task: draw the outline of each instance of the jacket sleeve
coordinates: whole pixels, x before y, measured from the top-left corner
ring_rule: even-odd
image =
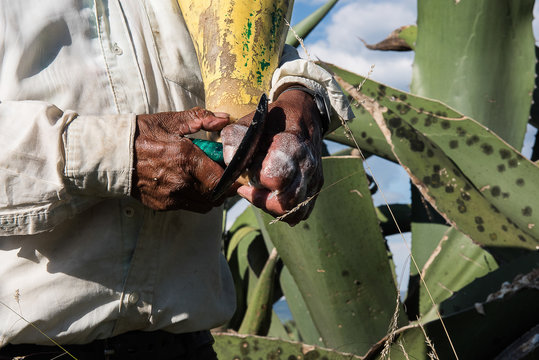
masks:
[[[0,101],[0,135],[2,147],[0,154],[0,236],[33,234],[49,230],[74,214],[79,213],[106,197],[125,196],[130,194],[133,157],[133,143],[136,115],[89,116],[80,116],[72,111],[63,111],[48,103],[36,101]]]
[[[351,120],[354,116],[346,97],[332,75],[327,71],[313,62],[301,58],[293,47],[285,45],[280,65],[274,73],[272,79],[272,88],[270,92],[270,99],[274,101],[289,83],[298,83],[304,86],[320,93],[325,99],[331,113],[331,124],[330,129],[334,129],[340,125],[342,120]]]

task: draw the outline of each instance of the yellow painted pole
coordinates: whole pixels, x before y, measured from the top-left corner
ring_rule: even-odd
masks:
[[[263,92],[268,92],[271,84],[271,76],[278,65],[288,29],[285,20],[290,18],[294,0],[178,0],[183,15],[195,46],[204,83],[207,109],[214,111],[226,112],[231,115],[232,121],[255,110],[260,96]]]

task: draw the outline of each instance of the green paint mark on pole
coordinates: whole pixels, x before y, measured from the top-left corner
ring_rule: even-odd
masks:
[[[250,38],[252,34],[252,24],[251,19],[247,19],[247,23],[245,27],[244,25],[244,30],[241,34],[244,40],[242,46],[243,44],[243,52],[242,57],[246,59],[246,61],[244,65],[246,68],[248,65],[248,54],[249,50]],[[252,16],[252,14],[249,15]]]
[[[269,50],[272,51],[273,47],[275,44],[276,36],[281,25],[283,17],[283,13],[282,9],[278,9],[274,4],[274,8],[271,14],[271,18],[272,24],[270,31],[271,37],[269,45]]]
[[[270,66],[270,63],[263,59],[259,62],[260,70],[259,70],[256,72],[257,76],[257,82],[258,84],[262,84],[262,80],[264,76],[263,72]]]
[[[244,35],[245,35],[247,39],[251,39],[250,38],[252,34],[252,23],[250,19],[248,19],[247,22],[247,24],[245,28],[245,31]]]
[[[267,68],[269,67],[270,63],[266,61],[263,59],[261,60],[259,64],[260,64],[261,71],[263,71]]]

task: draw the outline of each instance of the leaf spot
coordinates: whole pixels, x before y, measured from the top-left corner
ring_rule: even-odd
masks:
[[[523,216],[527,216],[528,217],[532,215],[532,208],[530,206],[526,206],[526,207],[522,209],[522,214]]]

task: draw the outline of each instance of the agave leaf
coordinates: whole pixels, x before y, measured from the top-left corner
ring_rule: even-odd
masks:
[[[535,49],[536,60],[535,71],[535,85],[532,98],[533,98],[532,105],[530,109],[530,117],[529,124],[533,126],[537,129],[539,128],[539,73],[539,47],[536,46]],[[530,160],[536,162],[539,158],[539,133],[536,133],[535,137],[535,141],[533,146],[531,155]]]
[[[293,27],[293,31],[289,29],[286,40],[286,44],[296,47],[299,45],[299,41],[297,40],[296,35],[301,39],[305,39],[309,34],[322,20],[333,7],[337,2],[339,0],[329,0],[315,11]]]
[[[419,310],[422,321],[425,322],[436,319],[440,303],[454,295],[458,291],[476,279],[485,275],[498,268],[496,261],[489,253],[474,243],[466,236],[454,228],[446,227],[446,231],[422,269],[422,275],[430,294],[428,294],[423,283],[420,284]]]
[[[290,273],[287,267],[284,267],[281,272],[280,279],[280,284],[291,312],[300,336],[301,341],[307,344],[322,346],[321,336],[313,321],[313,316],[309,311],[301,293],[296,283]]]
[[[334,141],[341,144],[356,148],[356,141],[362,151],[371,153],[392,161],[396,162],[396,159],[383,134],[370,114],[362,107],[353,106],[351,108],[354,114],[355,118],[348,121],[348,125],[353,134],[353,138],[349,135],[344,127],[339,127],[332,132],[326,135],[326,139]],[[344,80],[357,88],[363,81],[364,78],[348,72],[340,74]],[[350,97],[352,104],[356,101]],[[344,88],[344,93],[349,95]]]
[[[470,308],[443,318],[444,323],[450,336],[452,342],[460,359],[492,359],[515,340],[539,322],[539,313],[536,309],[539,302],[539,290],[531,286],[521,286],[518,291],[511,291],[504,296],[490,301],[483,301]],[[432,359],[427,355],[431,350],[425,342],[425,335],[417,324],[397,330],[397,335],[391,348],[390,357],[395,360],[415,359],[424,360]],[[455,358],[440,320],[434,320],[423,325],[428,338],[434,346],[439,359],[451,359]],[[381,359],[380,353],[385,341],[381,341],[369,351],[364,360]]]
[[[257,282],[259,273],[267,257],[267,252],[255,257],[252,253],[260,253],[260,249],[265,249],[261,235],[251,231],[238,245],[228,261],[231,270],[235,285],[237,304],[236,311],[233,318],[230,323],[230,327],[234,328],[238,328],[243,320],[248,302],[251,301]]]
[[[473,184],[491,204],[500,209],[512,219],[520,228],[524,229],[535,237],[539,237],[539,226],[535,229],[535,224],[539,224],[539,192],[534,191],[534,185],[539,179],[539,166],[526,159],[517,151],[498,136],[470,118],[457,116],[448,113],[449,118],[444,118],[444,111],[438,115],[418,114],[414,123],[414,117],[406,116],[417,132],[424,134],[438,146],[450,160],[454,162]],[[392,108],[398,110],[398,105]],[[411,109],[412,114],[416,111]]]
[[[491,129],[517,149],[521,148],[528,120],[534,81],[535,68],[534,39],[532,30],[533,10],[534,0],[468,1],[440,1],[418,0],[418,30],[411,88],[413,93],[442,101]]]
[[[278,338],[288,340],[297,341],[297,339],[296,338],[292,338],[274,310],[271,313],[271,320],[269,329],[267,333],[267,337]]]
[[[539,343],[537,340],[537,334],[539,334],[539,324],[538,324],[516,340],[493,360],[521,360],[537,358],[539,354]]]
[[[260,230],[252,207],[248,207],[238,217],[227,234],[228,241],[225,241],[225,250],[230,269],[234,280],[236,293],[237,305],[236,311],[232,319],[228,324],[228,327],[235,329],[239,328],[244,318],[248,303],[254,302],[253,298],[260,296],[257,289],[258,281],[260,275],[268,259],[268,252],[264,240],[260,234]],[[260,334],[265,334],[271,326],[274,328],[279,324],[272,324],[273,319],[270,310],[276,297],[271,297],[268,303],[268,310],[262,320],[258,330]],[[280,289],[277,285],[270,294],[280,298]]]
[[[328,157],[323,160],[325,185],[318,198],[317,203],[309,219],[292,228],[283,223],[270,224],[271,216],[262,215],[260,223],[263,233],[271,239],[299,288],[326,346],[355,353],[363,353],[385,333],[394,312],[397,291],[374,209],[361,159],[356,157]]]
[[[358,151],[355,148],[349,147],[342,149],[328,155],[326,156],[358,156],[360,155]],[[363,153],[366,158],[371,155],[369,154],[371,153],[364,152]]]
[[[410,263],[410,273],[406,298],[405,302],[408,318],[413,321],[420,315],[419,304],[423,288],[419,274],[441,239],[447,230],[447,226],[439,224],[421,223],[413,222],[411,226],[412,242],[412,255]]]
[[[533,252],[503,265],[485,276],[476,279],[471,283],[462,288],[451,297],[444,301],[440,305],[440,311],[445,314],[455,313],[473,305],[473,304],[484,301],[488,295],[495,292],[501,288],[504,283],[509,283],[520,274],[525,274],[535,269],[539,268],[539,253]]]
[[[389,51],[410,51],[414,49],[417,35],[417,26],[413,25],[407,25],[399,28],[390,33],[385,39],[375,44],[368,44],[362,39],[360,39],[365,45],[368,49],[372,50]]]
[[[361,357],[315,346],[294,342],[257,336],[236,335],[225,333],[214,333],[215,342],[214,347],[219,359],[235,359],[239,360],[260,359],[306,359],[348,360],[361,359]]]
[[[405,26],[401,27],[398,36],[405,41],[412,50],[415,50],[415,46],[417,38],[417,31],[418,33],[417,25],[407,25],[409,26]]]
[[[412,223],[412,244],[416,245],[412,250],[412,254],[416,263],[420,270],[423,268],[435,250],[440,241],[448,229],[446,225],[421,223],[420,227],[418,223]],[[417,269],[414,264],[410,264],[410,275],[418,275]]]
[[[225,251],[234,282],[235,286],[237,304],[235,314],[228,324],[229,327],[237,329],[240,325],[246,308],[247,299],[249,291],[249,287],[253,287],[256,282],[256,278],[252,279],[252,277],[247,255],[250,246],[256,239],[261,237],[260,232],[254,229],[258,228],[258,224],[254,212],[249,206],[244,212],[238,216],[227,235],[228,241],[225,241]]]
[[[536,59],[535,72],[535,81],[533,93],[532,98],[532,104],[530,110],[530,116],[529,123],[535,127],[535,128],[539,128],[539,76],[537,76],[539,73],[539,47],[535,45],[535,55]]]
[[[423,195],[446,219],[478,243],[485,246],[535,250],[539,243],[539,228],[534,227],[539,214],[534,208],[539,202],[539,192],[531,190],[532,184],[539,182],[539,168],[486,128],[469,118],[463,116],[439,102],[414,96],[368,81],[360,92],[337,75],[340,85],[349,91],[374,117],[399,160]],[[505,162],[512,176],[493,177],[499,170],[500,159]],[[372,95],[376,86],[376,100],[363,94]],[[335,73],[344,73],[339,68],[332,67]],[[500,184],[508,182],[512,184],[503,189]],[[459,139],[457,146],[449,137]],[[505,260],[514,255],[505,254]],[[468,166],[474,160],[475,167]]]
[[[369,80],[363,86],[362,93],[375,98],[383,106],[387,107],[395,115],[391,116],[390,112],[383,114],[387,118],[402,119],[417,132],[425,136],[441,150],[449,160],[453,162],[492,205],[501,210],[520,228],[539,239],[539,209],[535,209],[539,203],[539,192],[535,191],[534,184],[539,183],[539,167],[526,159],[506,142],[477,122],[456,112],[442,103],[412,95],[381,85]],[[356,78],[352,85],[363,80],[363,78],[331,65],[331,69],[344,79]],[[504,230],[508,222],[499,223],[497,230]]]
[[[409,232],[411,228],[411,206],[408,204],[390,204],[388,205],[380,205],[375,209],[379,220],[383,235],[387,236],[399,233],[399,229],[401,233]],[[398,228],[391,215],[392,213],[395,218],[396,222],[398,224]]]
[[[425,96],[441,100],[493,130],[517,149],[521,148],[527,121],[531,90],[533,86],[531,75],[534,68],[533,36],[531,26],[533,1],[463,2],[442,2],[435,4],[420,0],[418,4],[418,33],[412,82],[412,92]],[[527,207],[526,200],[536,204],[537,199],[529,198],[529,189],[519,191],[523,178],[513,178],[521,156],[483,138],[481,133],[456,122],[444,122],[444,110],[439,110],[438,126],[428,118],[418,118],[415,128],[430,139],[441,139],[435,143],[463,172],[494,208],[503,208],[502,212],[517,222],[517,226],[528,231],[535,222],[525,218],[533,209]],[[435,293],[443,283],[449,291],[454,291],[460,284],[447,278],[447,274],[435,271],[430,277]],[[489,231],[493,229],[504,231],[511,223],[499,223],[479,224],[483,216],[471,215],[477,223],[477,229]],[[480,249],[470,252],[480,258],[469,257],[477,264],[481,264]],[[422,315],[430,305],[420,298]],[[517,255],[504,251],[504,257],[509,258]],[[463,147],[476,147],[475,151],[469,151]],[[453,230],[453,236],[463,238]],[[461,249],[454,249],[451,253],[461,252]],[[537,239],[537,233],[531,232],[532,236]],[[462,206],[464,198],[456,206]],[[424,227],[424,224],[418,224],[416,228]],[[498,235],[491,231],[493,238]],[[469,251],[474,249],[468,244]],[[443,295],[443,291],[435,296]]]
[[[246,311],[242,323],[238,332],[241,334],[257,334],[261,326],[263,321],[272,311],[273,298],[272,295],[276,271],[276,266],[278,259],[277,249],[273,249],[257,281],[252,295],[248,303]]]
[[[240,241],[249,238],[253,238],[260,234],[257,227],[248,226],[244,226],[236,230],[233,234],[230,240],[229,244],[227,248],[227,260],[231,259],[232,254],[237,247]]]
[[[288,335],[288,339],[292,341],[299,341],[305,343],[305,342],[301,340],[301,336],[296,326],[296,324],[294,320],[287,320],[284,324],[285,329]]]
[[[229,231],[229,238],[239,229],[244,226],[257,227],[258,223],[253,208],[249,205],[236,219],[231,227]]]

